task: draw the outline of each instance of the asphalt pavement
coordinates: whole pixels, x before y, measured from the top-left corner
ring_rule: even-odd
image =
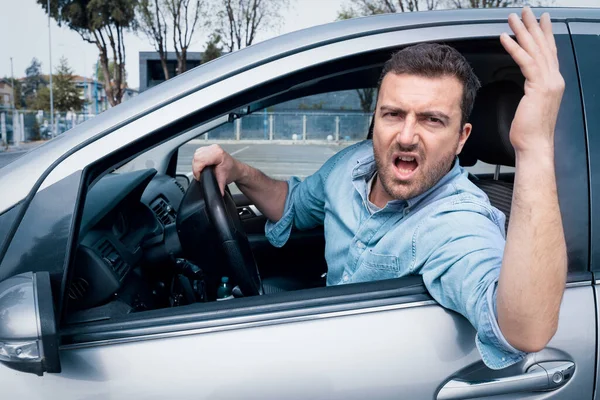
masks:
[[[269,176],[278,179],[287,179],[292,176],[303,178],[315,172],[328,159],[337,152],[346,147],[346,145],[312,145],[298,144],[294,145],[284,144],[221,144],[222,148],[237,159],[260,170]],[[186,144],[180,148],[176,172],[184,174],[191,172],[191,166],[193,155],[196,149],[207,144],[195,142]]]
[[[17,151],[6,151],[0,152],[0,168],[1,168],[8,164],[27,152],[27,151],[23,150],[19,150]]]

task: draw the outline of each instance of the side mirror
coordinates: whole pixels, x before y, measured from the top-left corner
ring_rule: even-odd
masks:
[[[24,372],[34,373],[40,376],[45,372],[53,373],[61,371],[58,346],[59,342],[56,326],[49,272],[28,272],[12,277],[0,282],[0,362],[13,369]]]
[[[186,192],[190,184],[190,179],[187,175],[181,174],[177,174],[175,178],[177,183],[178,183]]]

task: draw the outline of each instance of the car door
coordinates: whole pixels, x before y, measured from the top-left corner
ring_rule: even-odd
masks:
[[[600,250],[598,232],[600,210],[600,203],[597,198],[600,193],[600,167],[596,155],[600,149],[600,118],[598,112],[600,108],[600,78],[598,71],[600,60],[597,55],[600,47],[600,22],[569,22],[569,28],[572,34],[575,53],[582,91],[589,157],[591,175],[590,179],[591,241],[590,262],[591,268],[596,276],[594,287],[596,301],[598,301],[598,286],[600,282],[596,275],[600,269]],[[594,398],[600,398],[596,390]],[[600,378],[598,374],[596,380]]]
[[[580,96],[571,44],[565,23],[555,22],[562,71],[568,84],[556,131],[562,153],[557,155],[559,193],[569,251],[569,282],[562,305],[558,332],[546,349],[505,370],[492,371],[484,367],[475,346],[475,332],[466,319],[437,305],[428,295],[419,277],[294,292],[146,312],[119,319],[61,327],[61,373],[37,377],[0,366],[0,379],[7,397],[35,399],[55,395],[65,399],[212,398],[361,398],[467,398],[475,395],[505,394],[502,398],[543,398],[576,399],[592,398],[594,389],[596,330],[594,294],[588,267],[588,187],[572,176],[588,176]],[[82,171],[109,155],[132,154],[130,147],[143,141],[157,127],[170,125],[168,118],[181,118],[221,95],[222,99],[253,84],[263,83],[267,78],[294,72],[300,62],[317,63],[375,49],[419,42],[495,37],[508,29],[507,23],[484,21],[478,24],[419,27],[402,32],[385,32],[329,44],[302,51],[229,78],[180,99],[79,149],[59,164],[43,183],[48,189],[75,171]],[[552,393],[530,391],[549,376],[546,371],[574,364],[575,374],[559,378],[569,382]],[[442,387],[453,379],[454,390],[439,392]],[[508,13],[495,13],[493,18],[505,20]]]

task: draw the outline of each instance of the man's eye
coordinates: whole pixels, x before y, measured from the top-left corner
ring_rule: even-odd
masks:
[[[442,121],[438,118],[432,117],[428,117],[427,120],[429,122],[436,125],[441,125],[442,123]]]
[[[385,114],[384,112],[384,117],[398,117],[399,115],[399,113],[395,112],[386,112]]]

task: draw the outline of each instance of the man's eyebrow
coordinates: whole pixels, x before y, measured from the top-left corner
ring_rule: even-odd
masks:
[[[424,117],[426,118],[431,117],[439,119],[446,123],[450,120],[450,117],[444,113],[440,111],[426,111],[416,114],[420,117]]]
[[[387,111],[389,112],[404,113],[406,112],[402,109],[398,107],[395,107],[387,105],[383,105],[378,109],[383,112]]]

